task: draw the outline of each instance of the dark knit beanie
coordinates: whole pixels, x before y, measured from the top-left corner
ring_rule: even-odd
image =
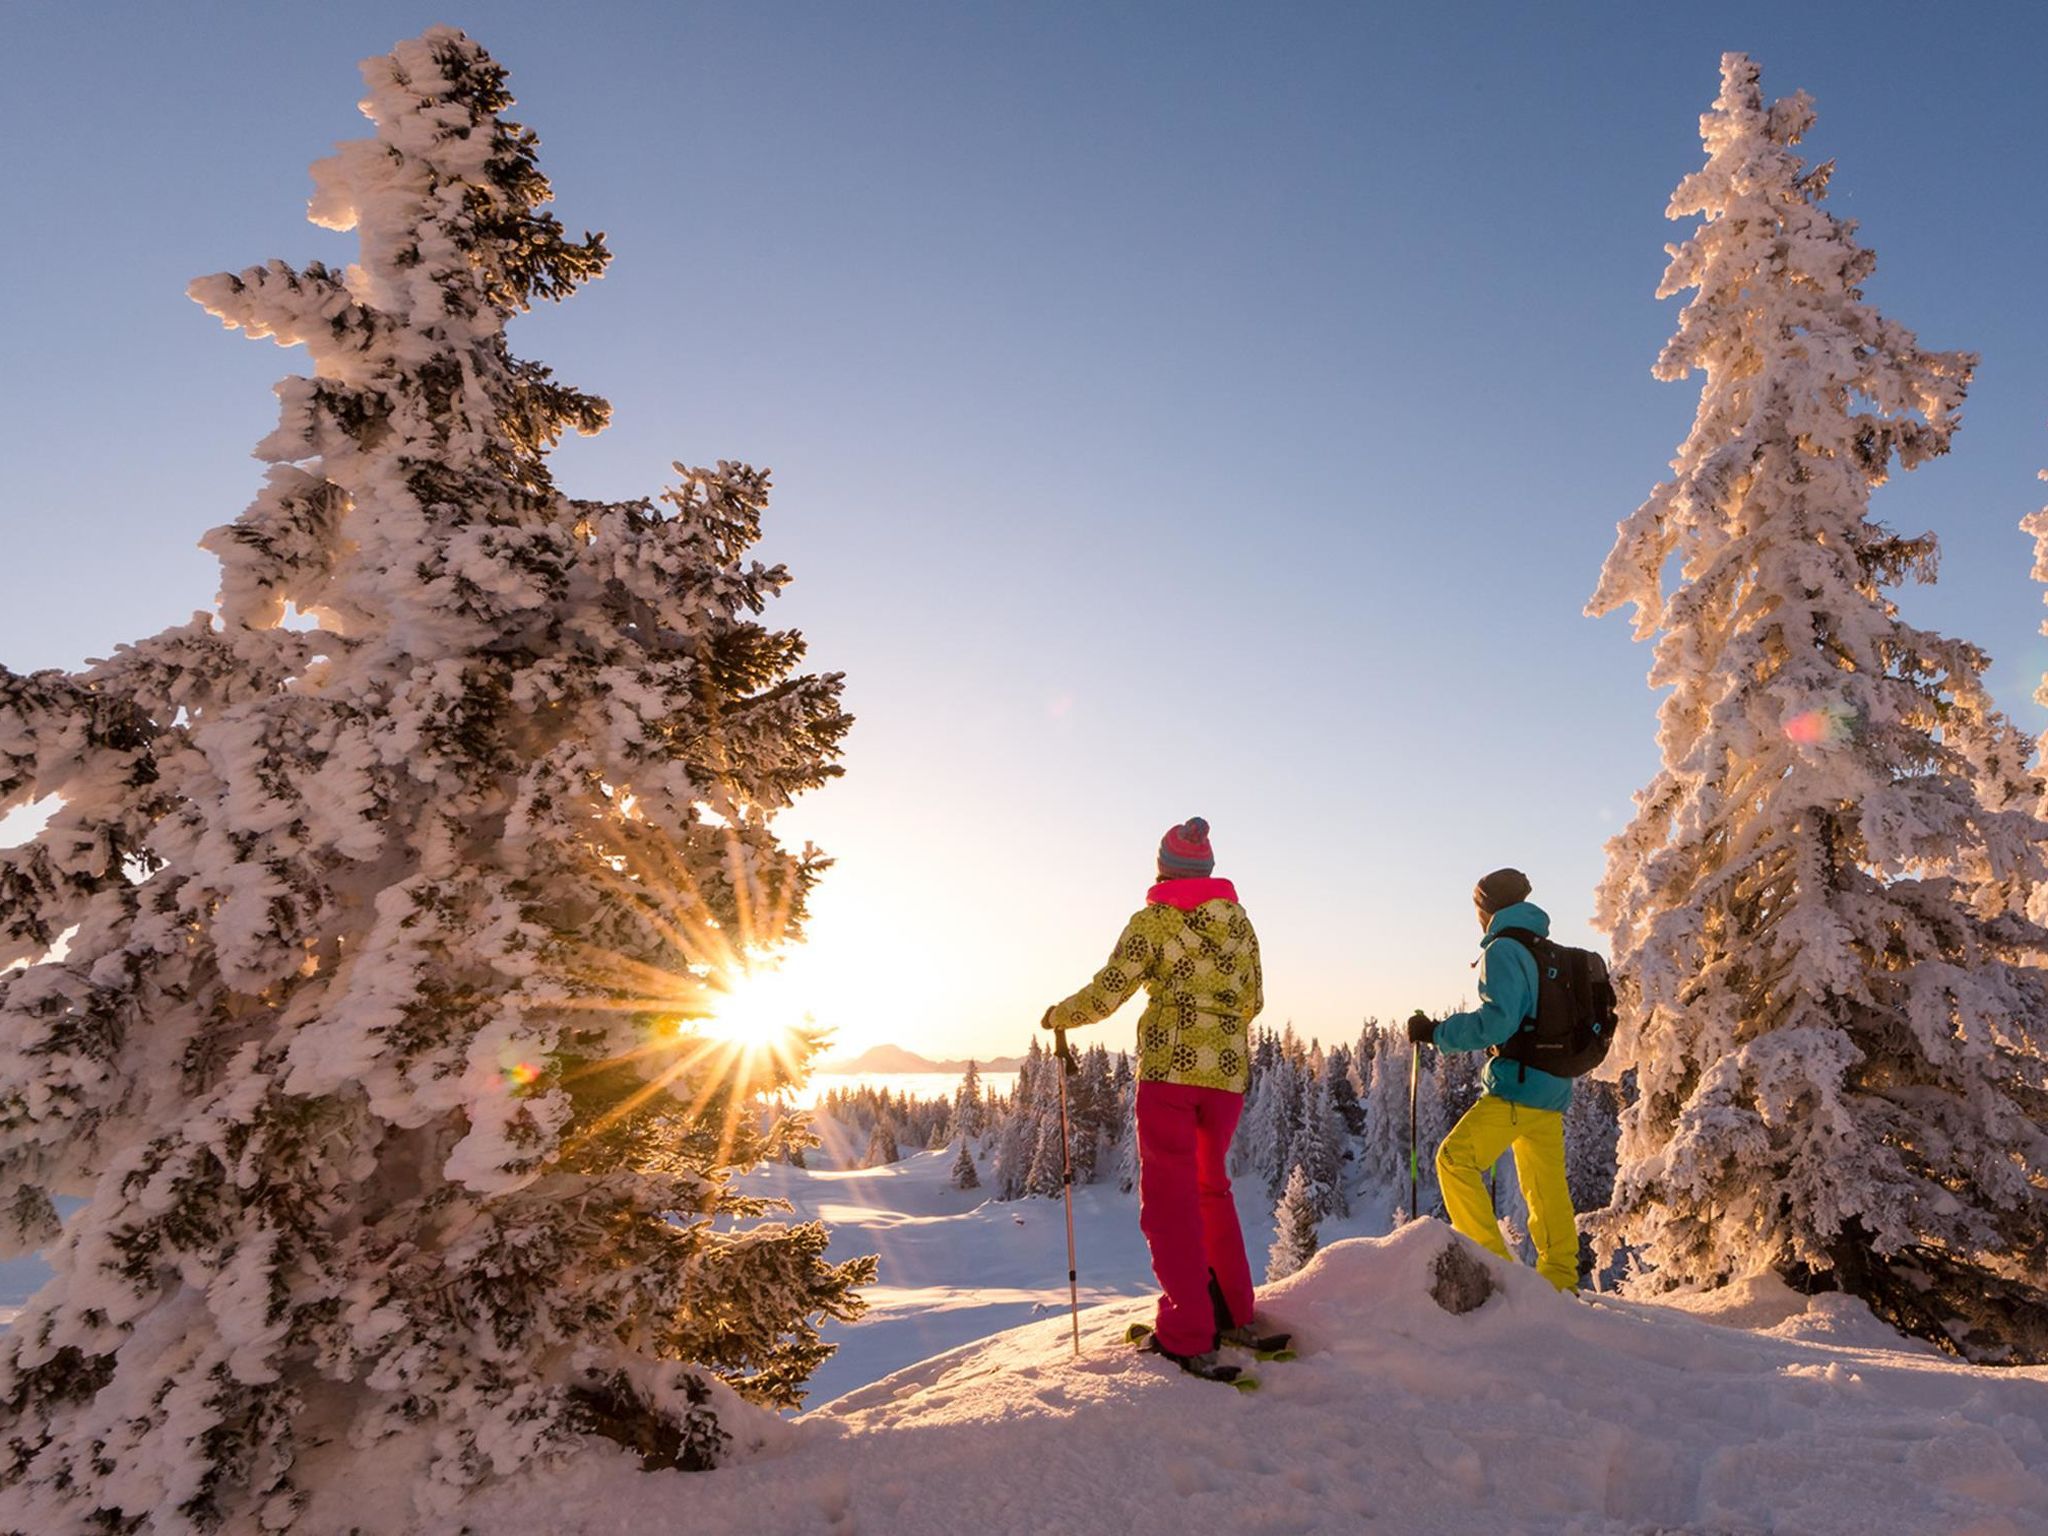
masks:
[[[1525,874],[1515,868],[1501,868],[1486,875],[1475,884],[1473,899],[1482,917],[1490,918],[1501,910],[1529,898],[1532,890],[1531,882]]]
[[[1203,818],[1193,817],[1167,831],[1161,840],[1158,851],[1158,872],[1162,878],[1208,877],[1213,873],[1214,857],[1209,840],[1209,825]]]

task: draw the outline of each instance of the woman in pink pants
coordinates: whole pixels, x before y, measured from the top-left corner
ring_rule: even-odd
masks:
[[[1157,877],[1142,908],[1128,921],[1109,959],[1088,985],[1046,1012],[1045,1028],[1072,1028],[1104,1020],[1141,988],[1149,997],[1138,1026],[1137,1130],[1140,1156],[1140,1221],[1163,1294],[1158,1306],[1155,1337],[1158,1350],[1185,1364],[1208,1365],[1220,1341],[1249,1339],[1254,1299],[1252,1279],[1224,1162],[1250,1075],[1249,1026],[1264,1004],[1257,938],[1230,882],[1216,878],[1207,822],[1198,817],[1170,829],[1159,843]]]

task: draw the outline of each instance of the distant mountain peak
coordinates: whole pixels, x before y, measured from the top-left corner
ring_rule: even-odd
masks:
[[[851,1058],[835,1058],[818,1063],[814,1071],[841,1075],[934,1073],[956,1075],[964,1073],[968,1064],[966,1060],[933,1060],[892,1043],[874,1046]],[[1021,1066],[1022,1057],[975,1058],[977,1070],[1000,1072],[1015,1071]]]

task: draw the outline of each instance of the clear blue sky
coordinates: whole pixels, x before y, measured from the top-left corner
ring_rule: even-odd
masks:
[[[767,551],[798,574],[783,613],[850,682],[850,773],[790,820],[843,859],[821,893],[802,984],[852,1047],[887,1039],[945,1054],[1016,1049],[1044,1005],[1085,979],[1140,896],[1160,830],[1199,811],[1265,939],[1272,1018],[1327,1037],[1470,989],[1472,878],[1503,861],[1527,868],[1564,934],[1583,937],[1605,839],[1654,765],[1654,701],[1625,622],[1580,617],[1614,527],[1659,477],[1691,418],[1695,391],[1648,375],[1678,306],[1656,302],[1670,187],[1701,160],[1696,131],[1725,48],[1754,52],[1773,95],[1808,89],[1821,111],[1810,153],[1840,159],[1833,198],[1881,257],[1867,294],[1926,343],[1984,353],[1955,454],[1880,492],[1881,515],[1944,540],[1943,582],[1908,611],[1990,648],[1999,700],[2038,729],[2031,693],[2048,660],[2020,517],[2043,500],[2048,441],[2043,11],[2027,6],[1532,6],[209,4],[14,4],[0,66],[12,233],[0,250],[7,366],[0,380],[0,662],[69,667],[210,604],[215,571],[194,540],[253,496],[275,379],[302,359],[228,334],[181,294],[190,277],[273,258],[348,260],[353,242],[303,223],[308,162],[361,131],[355,62],[438,20],[465,27],[506,63],[569,226],[605,229],[618,259],[602,283],[515,328],[515,347],[615,403],[616,427],[558,455],[559,478],[577,495],[649,494],[675,459],[747,458],[777,471]]]

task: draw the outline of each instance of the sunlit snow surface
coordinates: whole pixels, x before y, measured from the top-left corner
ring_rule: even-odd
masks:
[[[1967,1369],[1887,1332],[1853,1302],[1802,1299],[1768,1283],[1680,1306],[1561,1298],[1529,1270],[1503,1272],[1504,1291],[1476,1313],[1452,1318],[1426,1296],[1426,1272],[1449,1234],[1435,1222],[1331,1245],[1299,1274],[1261,1293],[1263,1308],[1301,1337],[1304,1358],[1261,1366],[1256,1396],[1192,1380],[1122,1344],[1126,1323],[1150,1315],[1149,1299],[1115,1299],[1083,1310],[1081,1359],[1072,1358],[1064,1300],[1064,1229],[1057,1201],[981,1205],[942,1186],[943,1152],[876,1174],[767,1174],[849,1225],[836,1245],[883,1254],[876,1319],[845,1331],[847,1372],[922,1340],[1031,1316],[1034,1273],[1052,1309],[1009,1331],[938,1354],[816,1408],[741,1461],[710,1474],[640,1474],[623,1454],[603,1451],[492,1490],[448,1524],[504,1536],[570,1536],[658,1531],[916,1536],[1103,1531],[1119,1536],[1325,1532],[1769,1536],[2037,1536],[2048,1529],[2048,1371]],[[1121,1289],[1142,1257],[1131,1200],[1099,1187],[1082,1193],[1082,1269]]]
[[[813,1409],[713,1474],[645,1473],[610,1448],[496,1486],[430,1532],[450,1536],[463,1527],[497,1536],[644,1536],[650,1532],[936,1536],[1103,1532],[1118,1536],[1373,1532],[1394,1536],[2039,1536],[2048,1530],[2048,1370],[1971,1370],[1897,1337],[1844,1297],[1801,1298],[1770,1282],[1659,1304],[1561,1299],[1528,1270],[1503,1271],[1504,1292],[1475,1313],[1454,1319],[1426,1298],[1426,1273],[1447,1233],[1438,1223],[1332,1243],[1303,1272],[1261,1292],[1264,1311],[1300,1335],[1304,1358],[1260,1366],[1256,1396],[1189,1379],[1122,1343],[1125,1325],[1150,1316],[1152,1291],[1132,1198],[1100,1184],[1077,1192],[1083,1354],[1072,1358],[1066,1305],[1064,1224],[1059,1201],[997,1202],[947,1186],[948,1150],[872,1171],[761,1169],[744,1182],[835,1224],[834,1255],[878,1251],[883,1262],[868,1321],[831,1331],[842,1349],[814,1378]],[[373,1487],[350,1475],[317,1496],[309,1517],[396,1536],[409,1525],[403,1476]],[[1272,1234],[1258,1191],[1239,1189],[1256,1270]],[[1371,1229],[1366,1213],[1331,1233]]]

